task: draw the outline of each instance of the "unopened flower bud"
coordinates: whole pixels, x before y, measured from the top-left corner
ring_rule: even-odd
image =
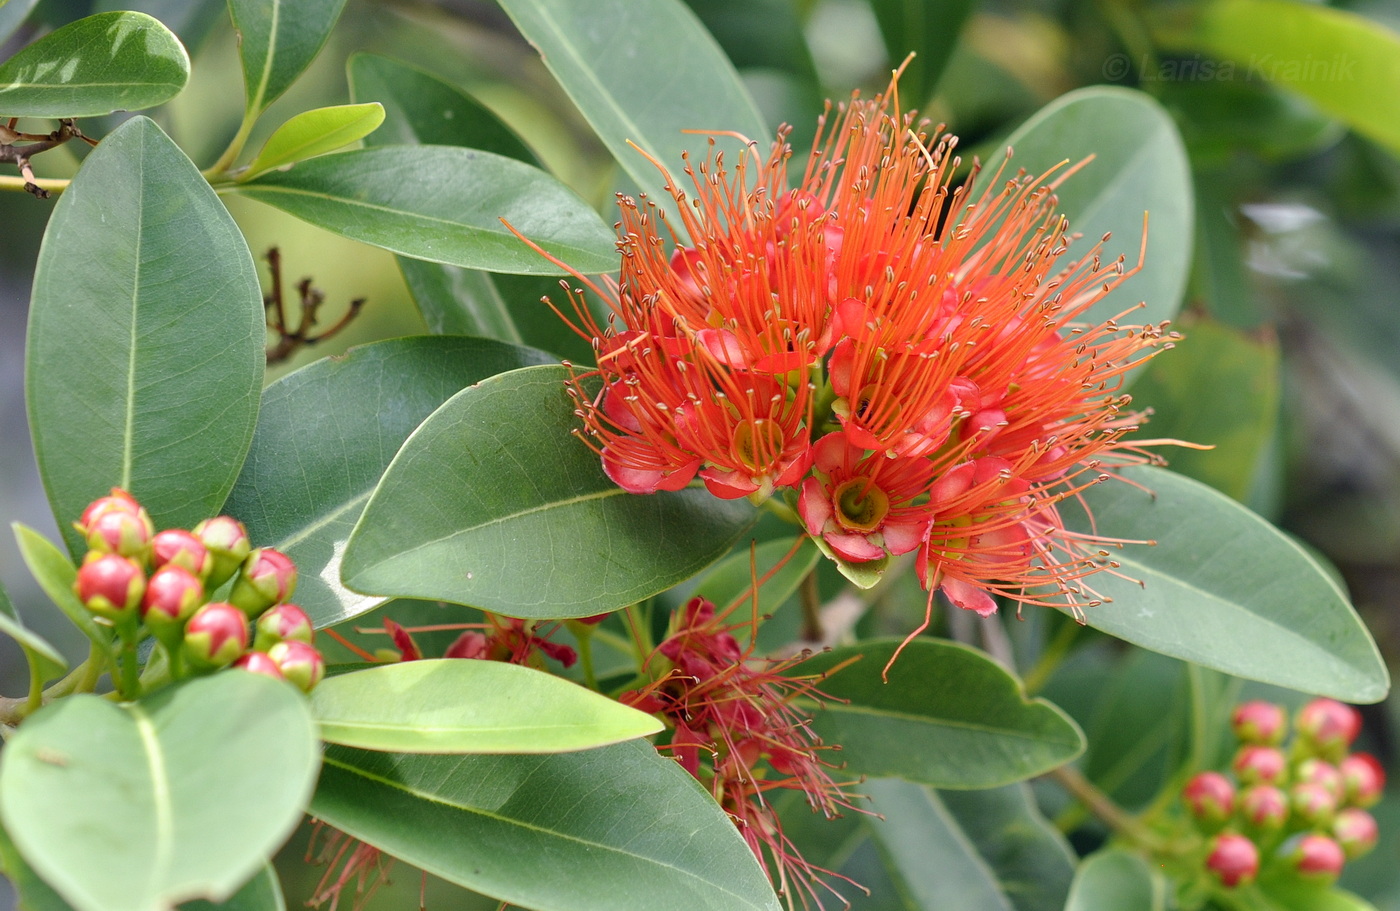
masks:
[[[1338,812],[1332,827],[1332,833],[1342,848],[1347,859],[1351,860],[1359,858],[1370,852],[1378,842],[1379,836],[1378,824],[1372,815],[1365,810],[1354,807],[1349,807]]]
[[[281,670],[272,658],[267,653],[251,651],[244,654],[233,663],[233,667],[281,680],[285,679]]]
[[[197,576],[186,569],[175,565],[166,565],[157,570],[148,581],[141,606],[141,617],[151,631],[164,643],[171,645],[177,641],[185,623],[204,600],[203,587]]]
[[[325,663],[319,651],[312,645],[296,640],[286,640],[273,645],[267,654],[280,670],[283,676],[305,692],[310,692],[325,675]]]
[[[152,523],[144,509],[139,509],[135,512],[115,509],[110,509],[98,515],[86,526],[85,539],[91,550],[103,553],[114,553],[143,562],[148,553],[154,530]]]
[[[1293,785],[1289,790],[1290,805],[1297,819],[1306,827],[1322,828],[1330,824],[1337,808],[1337,800],[1326,786],[1313,782],[1300,782]]]
[[[218,516],[200,522],[193,530],[193,534],[204,544],[212,559],[212,564],[205,582],[211,591],[219,587],[233,575],[246,559],[251,549],[251,544],[246,531],[241,523],[229,516]]]
[[[1385,786],[1385,771],[1380,762],[1370,753],[1358,752],[1348,756],[1340,763],[1339,770],[1343,784],[1343,794],[1344,802],[1361,808],[1370,807],[1380,800]]]
[[[235,582],[229,601],[242,609],[250,616],[256,617],[271,605],[284,601],[294,593],[297,580],[297,571],[291,560],[280,552],[271,548],[259,548],[250,552],[243,565],[241,573]]]
[[[1259,856],[1257,847],[1249,838],[1236,833],[1226,832],[1215,836],[1210,843],[1210,851],[1205,866],[1228,888],[1251,884],[1257,874],[1259,866]]]
[[[1184,787],[1182,796],[1189,810],[1197,820],[1209,826],[1219,826],[1229,819],[1234,812],[1235,790],[1227,778],[1217,772],[1207,771],[1193,776]]]
[[[1277,747],[1257,745],[1245,745],[1238,750],[1232,764],[1232,768],[1240,782],[1245,785],[1256,784],[1281,784],[1286,777],[1288,765],[1286,755]]]
[[[74,589],[80,601],[93,613],[113,621],[121,621],[133,616],[145,592],[146,578],[142,567],[133,560],[114,553],[99,554],[91,553],[78,570],[74,585]]]
[[[1280,853],[1294,870],[1307,881],[1320,885],[1329,885],[1337,880],[1345,864],[1345,854],[1338,842],[1329,836],[1313,832],[1299,834],[1289,839],[1280,849]]]
[[[1303,761],[1296,766],[1293,777],[1296,782],[1313,782],[1324,786],[1334,797],[1340,806],[1345,793],[1342,776],[1337,767],[1325,760],[1314,757]]]
[[[134,514],[140,512],[142,508],[137,500],[124,490],[117,487],[113,487],[109,496],[99,498],[91,502],[85,509],[80,519],[74,526],[86,536],[86,531],[98,517],[110,511],[128,512]]]
[[[276,605],[265,612],[256,620],[255,629],[254,650],[268,652],[272,646],[279,642],[291,640],[309,644],[313,642],[314,633],[311,621],[305,612],[295,604],[286,603]]]
[[[475,631],[469,631],[461,634],[444,652],[443,658],[485,659],[489,659],[489,642],[485,634]]]
[[[199,608],[189,620],[186,626],[182,649],[185,656],[195,667],[212,668],[225,666],[237,659],[246,650],[248,643],[247,617],[242,611],[230,604],[222,602],[214,602]]]
[[[1289,798],[1279,787],[1267,784],[1256,784],[1242,791],[1239,797],[1239,812],[1246,825],[1261,832],[1268,832],[1281,829],[1287,821],[1289,814]]]
[[[213,565],[213,558],[201,540],[191,532],[183,529],[169,529],[157,533],[152,540],[152,564],[155,569],[168,565],[181,567],[203,580],[208,574]]]
[[[1320,698],[1311,701],[1300,710],[1294,725],[1301,740],[1317,754],[1323,757],[1338,760],[1358,735],[1361,727],[1361,718],[1356,709],[1332,699]]]
[[[1262,700],[1253,700],[1237,706],[1232,716],[1232,728],[1236,736],[1243,744],[1277,745],[1284,739],[1287,729],[1287,715],[1281,706]]]

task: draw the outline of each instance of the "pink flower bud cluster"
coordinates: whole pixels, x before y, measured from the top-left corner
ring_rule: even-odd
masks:
[[[1347,860],[1359,858],[1374,848],[1379,836],[1376,821],[1366,809],[1380,800],[1386,776],[1380,763],[1369,753],[1348,751],[1360,731],[1361,719],[1355,708],[1322,697],[1306,704],[1294,717],[1292,743],[1287,743],[1289,720],[1283,707],[1263,701],[1246,702],[1235,709],[1231,724],[1239,744],[1228,775],[1208,770],[1191,777],[1181,796],[1197,830],[1211,836],[1205,848],[1204,867],[1226,888],[1251,884],[1265,867],[1277,867],[1305,881],[1327,886],[1336,881]]]
[[[149,634],[163,646],[173,678],[206,673],[231,665],[291,681],[307,692],[324,676],[324,660],[312,644],[312,623],[303,610],[288,601],[296,587],[297,569],[285,555],[270,548],[253,549],[242,523],[225,515],[202,521],[193,530],[169,529],[156,532],[147,512],[128,492],[114,487],[110,495],[91,502],[75,525],[90,547],[78,570],[73,588],[80,601],[102,622],[116,628],[129,648]],[[225,601],[211,598],[231,583]]]

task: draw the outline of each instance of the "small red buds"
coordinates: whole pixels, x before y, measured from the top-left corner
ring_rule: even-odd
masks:
[[[1371,814],[1362,809],[1351,807],[1339,811],[1333,823],[1332,832],[1344,852],[1347,859],[1357,859],[1369,853],[1378,842],[1379,834],[1377,822]]]
[[[1294,771],[1294,779],[1298,782],[1313,782],[1326,787],[1340,805],[1343,800],[1345,793],[1342,777],[1337,767],[1324,760],[1316,758],[1310,758],[1303,761],[1297,765]]]
[[[1311,883],[1331,885],[1339,877],[1346,860],[1345,853],[1337,841],[1327,835],[1312,832],[1293,837],[1281,847],[1280,852],[1287,859],[1294,870]]]
[[[181,529],[169,529],[157,533],[152,540],[152,566],[157,569],[167,565],[174,565],[182,568],[201,579],[206,577],[213,565],[213,558],[202,541],[191,532]]]
[[[310,692],[324,676],[325,666],[323,658],[314,646],[297,640],[286,640],[273,645],[266,655],[274,662],[284,677],[305,692]]]
[[[291,640],[311,644],[314,634],[311,621],[304,611],[295,604],[285,603],[274,606],[262,614],[256,621],[254,647],[258,651],[268,651],[275,643]]]
[[[243,654],[248,644],[247,618],[242,611],[230,604],[222,602],[214,602],[206,605],[195,612],[186,625],[183,652],[186,658],[198,668],[215,668],[227,665]]]
[[[212,558],[212,565],[206,583],[211,590],[216,589],[234,574],[250,553],[251,544],[246,531],[241,523],[229,516],[218,516],[201,522],[193,528],[193,534],[203,543]]]
[[[85,534],[97,518],[110,511],[117,511],[137,513],[142,510],[141,505],[131,495],[121,488],[113,487],[109,496],[99,498],[88,505],[84,511],[76,527]]]
[[[1232,888],[1251,883],[1257,874],[1259,866],[1259,852],[1253,841],[1240,834],[1227,832],[1218,835],[1211,841],[1206,866],[1226,887]]]
[[[1311,701],[1299,710],[1295,723],[1295,727],[1301,739],[1324,758],[1339,759],[1358,735],[1361,727],[1360,714],[1352,707],[1331,699],[1321,698]]]
[[[233,663],[233,667],[253,673],[271,677],[281,680],[285,679],[281,670],[273,659],[267,653],[251,651],[244,654]]]
[[[1257,784],[1246,789],[1240,793],[1238,804],[1241,817],[1249,827],[1262,832],[1275,831],[1282,828],[1287,821],[1289,814],[1289,797],[1278,787],[1268,784]]]
[[[1255,700],[1237,706],[1232,716],[1232,728],[1237,738],[1244,744],[1275,745],[1281,743],[1287,733],[1287,715],[1282,707],[1264,700]]]
[[[1380,800],[1385,785],[1385,771],[1379,761],[1369,753],[1360,752],[1349,755],[1338,766],[1343,785],[1343,794],[1345,802],[1360,808],[1370,807]]]
[[[130,510],[112,508],[100,513],[85,528],[86,541],[91,550],[104,553],[113,553],[139,560],[144,561],[154,533],[154,528],[144,509]]]
[[[1324,785],[1313,782],[1300,782],[1293,785],[1289,791],[1290,804],[1298,820],[1308,827],[1323,828],[1329,826],[1339,804],[1332,792]]]
[[[74,589],[80,601],[93,613],[112,621],[122,621],[132,616],[140,603],[146,587],[146,579],[142,567],[131,559],[114,553],[98,554],[91,553],[77,572]]]
[[[297,571],[292,561],[282,553],[271,548],[259,548],[250,552],[244,562],[241,574],[235,583],[228,600],[254,618],[271,605],[287,600],[294,592],[297,580]]]
[[[141,605],[141,618],[154,633],[161,628],[180,627],[204,600],[203,586],[198,577],[188,570],[177,565],[166,565],[157,570],[150,578]]]
[[[1183,790],[1183,798],[1194,817],[1201,822],[1211,826],[1219,826],[1228,820],[1234,812],[1235,790],[1229,780],[1217,772],[1208,771],[1197,774],[1189,780]]]
[[[1285,754],[1277,747],[1257,745],[1245,745],[1239,749],[1232,764],[1232,769],[1241,783],[1245,785],[1258,784],[1281,784],[1286,777],[1288,764]]]

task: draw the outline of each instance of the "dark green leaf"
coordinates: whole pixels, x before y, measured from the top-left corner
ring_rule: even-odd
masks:
[[[572,753],[529,756],[442,756],[375,753],[339,747],[329,749],[311,812],[332,825],[434,875],[501,900],[540,911],[654,911],[660,907],[698,911],[779,910],[778,902],[753,856],[728,817],[685,771],[643,742]]]
[[[41,681],[51,680],[63,674],[68,668],[68,662],[55,648],[42,637],[24,625],[15,610],[4,587],[0,584],[0,633],[10,637],[20,644],[32,669],[36,669]]]
[[[921,0],[872,0],[872,6],[892,62],[897,66],[911,52],[915,54],[906,67],[900,82],[901,94],[911,98],[914,106],[920,107],[930,99],[957,43],[963,25],[974,7],[974,0],[948,0],[932,3]]]
[[[1058,210],[1069,218],[1070,229],[1084,238],[1070,247],[1071,254],[1082,253],[1109,231],[1113,236],[1103,247],[1105,260],[1124,254],[1129,269],[1137,264],[1142,241],[1144,212],[1150,214],[1143,267],[1090,310],[1085,321],[1101,321],[1116,317],[1142,301],[1147,307],[1132,312],[1123,322],[1151,324],[1174,317],[1180,305],[1191,255],[1194,220],[1190,172],[1183,144],[1169,115],[1149,96],[1132,90],[1101,86],[1070,91],[1042,109],[1013,133],[1007,142],[1015,151],[1008,163],[1002,152],[990,158],[978,183],[985,187],[1005,162],[1004,180],[1019,168],[1036,177],[1066,162],[1072,166],[1093,155],[1093,159],[1058,187]]]
[[[1074,855],[1057,831],[1036,812],[1029,790],[1022,784],[988,790],[939,793],[927,787],[896,780],[874,780],[861,787],[873,798],[873,810],[885,818],[866,821],[887,860],[887,869],[913,908],[989,911],[1061,911],[1074,873]],[[1141,910],[1126,904],[1116,911]]]
[[[229,8],[239,36],[239,47],[245,83],[246,110],[253,115],[260,113],[287,89],[306,68],[319,52],[339,16],[345,0],[229,0]]]
[[[187,48],[198,48],[211,31],[227,14],[227,3],[222,0],[98,0],[92,5],[93,12],[132,10],[148,14],[158,20],[177,35]],[[11,6],[17,1],[11,0]]]
[[[188,159],[152,122],[139,116],[117,128],[94,150],[54,210],[38,260],[29,317],[26,393],[38,464],[53,510],[74,553],[81,540],[70,525],[90,501],[117,485],[129,491],[145,506],[158,528],[190,526],[218,510],[236,478],[253,431],[264,364],[265,333],[261,294],[251,255],[233,219]]]
[[[498,272],[552,274],[563,272],[506,230],[503,221],[556,257],[585,274],[616,269],[615,234],[576,194],[542,171],[512,159],[477,150],[440,146],[392,146],[342,152],[311,159],[238,185],[237,192],[273,206],[330,231],[411,257]]]
[[[500,0],[520,31],[540,52],[545,63],[606,146],[635,182],[654,200],[670,202],[661,175],[646,156],[678,175],[682,170],[681,152],[688,149],[703,157],[708,139],[684,131],[735,131],[765,147],[772,137],[738,76],[709,33],[679,0]],[[720,144],[732,159],[742,147],[728,139]]]
[[[88,638],[104,652],[110,649],[113,634],[108,627],[96,625],[93,616],[79,600],[73,589],[77,569],[66,555],[39,533],[19,523],[12,524],[21,554],[31,574],[54,603]]]
[[[663,728],[656,718],[556,676],[537,670],[496,661],[459,659],[405,661],[325,679],[312,693],[312,708],[324,741],[374,750],[420,753],[549,753],[588,749],[656,733]]]
[[[1305,551],[1262,519],[1207,486],[1160,469],[1138,467],[1120,472],[1131,484],[1109,481],[1089,489],[1082,496],[1095,521],[1092,531],[1109,538],[1157,542],[1155,546],[1131,545],[1112,556],[1121,566],[1115,573],[1099,572],[1089,581],[1093,588],[1113,601],[1084,609],[1089,625],[1143,647],[1243,677],[1354,702],[1378,702],[1388,691],[1389,676],[1372,639],[1339,587]],[[1078,504],[1068,499],[1062,506],[1067,526],[1089,534],[1091,526]]]
[[[744,502],[719,500],[700,487],[645,496],[629,495],[606,478],[597,455],[571,433],[578,426],[563,367],[533,367],[494,377],[463,391],[439,408],[402,447],[372,496],[346,550],[341,572],[347,587],[366,593],[445,600],[521,617],[581,617],[617,609],[686,579],[723,555],[752,519],[752,509]]]
[[[231,897],[225,901],[217,904],[201,899],[185,903],[180,906],[180,911],[286,911],[286,904],[281,885],[274,869],[271,865],[267,865]]]
[[[369,610],[382,600],[354,594],[340,584],[340,557],[366,500],[401,444],[434,409],[468,385],[504,371],[550,361],[549,357],[533,350],[481,339],[422,337],[385,341],[349,350],[344,356],[318,361],[280,379],[265,390],[251,450],[224,510],[244,522],[255,544],[273,546],[289,554],[300,570],[297,599],[318,627],[329,626]]]
[[[1058,708],[1042,699],[1027,700],[1018,680],[981,652],[958,643],[920,638],[908,644],[883,681],[882,672],[898,642],[874,641],[824,652],[795,666],[789,673],[795,676],[822,674],[850,659],[860,659],[818,682],[819,690],[834,698],[813,715],[812,728],[825,742],[842,745],[841,761],[850,772],[874,777],[895,776],[944,788],[989,788],[1034,776],[1069,761],[1085,748],[1078,727]]]
[[[190,61],[178,39],[162,23],[140,12],[112,12],[90,16],[64,26],[24,48],[0,65],[0,110],[7,116],[56,118],[104,115],[118,110],[139,110],[161,104],[178,95],[189,79]]]
[[[1166,911],[1166,885],[1162,877],[1156,873],[1138,856],[1122,850],[1110,849],[1095,853],[1085,860],[1076,873],[1064,911]]]
[[[698,584],[693,594],[708,599],[721,609],[736,608],[734,619],[739,620],[749,616],[752,609],[752,582],[755,575],[761,580],[771,572],[771,576],[759,586],[759,616],[771,614],[794,593],[807,575],[815,569],[820,555],[809,537],[801,539],[790,537],[764,542],[751,551],[744,547],[714,567]],[[784,565],[775,571],[773,567],[786,558]]]
[[[251,674],[230,672],[168,688],[139,703],[120,705],[90,694],[67,698],[32,716],[7,743],[0,769],[0,815],[25,860],[80,911],[161,911],[177,901],[198,896],[225,900],[253,875],[298,823],[314,783],[319,755],[312,721],[303,696],[286,683]]]
[[[299,113],[277,128],[240,179],[248,179],[266,171],[297,161],[336,150],[363,138],[377,128],[384,120],[384,108],[376,102],[320,108]]]

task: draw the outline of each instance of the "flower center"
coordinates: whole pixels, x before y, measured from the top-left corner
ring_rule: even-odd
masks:
[[[854,478],[840,484],[835,490],[833,498],[839,523],[850,530],[866,533],[874,531],[881,526],[889,512],[889,497],[866,478]]]

